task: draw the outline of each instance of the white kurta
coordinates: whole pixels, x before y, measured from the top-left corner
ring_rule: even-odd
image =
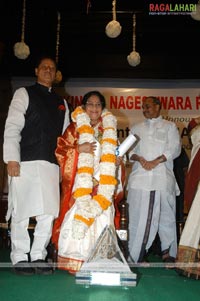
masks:
[[[16,222],[26,219],[26,218],[44,214],[49,215],[56,217],[58,216],[60,195],[59,188],[59,168],[57,165],[50,163],[46,161],[32,161],[28,162],[20,162],[20,177],[9,177],[8,210],[6,218],[8,221],[12,213],[14,215]]]
[[[148,171],[143,168],[139,162],[134,162],[133,167],[128,180],[128,194],[127,201],[129,204],[129,249],[130,255],[136,263],[139,259],[145,233],[150,201],[150,191],[156,191],[149,234],[145,248],[148,251],[158,231],[161,241],[161,246],[162,250],[170,249],[170,255],[175,257],[177,250],[176,232],[175,211],[175,191],[178,195],[179,191],[173,171],[173,160],[180,154],[181,146],[179,134],[175,124],[171,122],[163,120],[161,116],[155,119],[148,119],[141,123],[134,126],[130,131],[139,137],[139,141],[136,147],[130,152],[129,157],[134,153],[149,161],[154,159],[162,155],[166,157],[167,161],[160,164],[152,170]]]
[[[4,162],[8,164],[8,161],[16,161],[20,163],[20,177],[9,177],[8,182],[9,180],[8,210],[6,218],[9,220],[11,213],[14,214],[16,221],[20,221],[26,218],[43,214],[48,214],[57,217],[59,209],[59,202],[60,198],[59,187],[59,167],[55,164],[50,163],[46,161],[33,161],[21,162],[20,155],[20,150],[21,132],[25,123],[25,115],[29,102],[28,94],[25,88],[19,88],[14,94],[9,110],[5,126],[3,151],[4,155]],[[69,123],[69,113],[67,105],[65,101],[66,107],[66,111],[63,132]]]
[[[180,155],[181,148],[180,137],[176,125],[173,123],[162,119],[162,116],[154,119],[148,119],[141,123],[134,126],[131,130],[133,134],[138,136],[140,139],[136,147],[128,154],[130,158],[134,153],[145,158],[147,160],[153,160],[158,157],[162,155],[166,156],[167,161],[157,166],[153,170],[147,171],[143,168],[139,162],[134,162],[133,168],[128,181],[128,188],[140,189],[149,191],[154,190],[162,190],[171,192],[175,192],[174,191],[176,187],[178,195],[179,191],[175,178],[173,171],[173,160]]]

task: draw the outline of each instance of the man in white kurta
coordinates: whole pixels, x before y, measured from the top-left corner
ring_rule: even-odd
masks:
[[[52,227],[54,218],[58,216],[60,195],[59,188],[59,169],[54,152],[56,147],[58,137],[69,123],[69,113],[67,103],[50,88],[55,78],[56,70],[55,62],[50,58],[42,58],[39,62],[35,70],[37,81],[35,85],[17,89],[10,104],[8,115],[5,126],[3,151],[4,153],[4,161],[7,165],[9,190],[7,220],[11,219],[11,260],[14,266],[15,270],[18,274],[31,274],[33,273],[48,274],[52,271],[47,267],[38,265],[44,263],[47,253],[46,249],[51,237]],[[28,231],[29,221],[30,217],[35,217],[36,223],[32,247]],[[35,269],[28,265],[29,257],[30,252],[30,261],[38,264]]]
[[[175,196],[179,189],[178,189],[173,172],[173,160],[180,154],[181,146],[178,130],[174,123],[164,120],[160,115],[161,104],[158,98],[152,97],[148,97],[143,102],[143,113],[146,118],[144,122],[137,124],[132,127],[131,132],[139,138],[138,144],[129,154],[130,160],[134,161],[133,167],[128,180],[128,194],[127,201],[129,205],[129,248],[130,258],[135,262],[142,262],[146,253],[151,246],[158,231],[163,255],[163,259],[168,260],[176,257],[177,248],[176,229],[175,205],[176,200]]]

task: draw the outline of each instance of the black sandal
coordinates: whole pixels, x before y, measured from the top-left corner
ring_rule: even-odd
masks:
[[[169,256],[165,258],[164,257],[163,262],[168,263],[175,263],[175,258],[171,256]]]
[[[165,249],[167,250],[162,251],[162,259],[164,263],[168,263],[170,264],[165,267],[167,268],[172,268],[173,270],[174,266],[173,263],[175,263],[175,258],[169,255],[169,249]]]

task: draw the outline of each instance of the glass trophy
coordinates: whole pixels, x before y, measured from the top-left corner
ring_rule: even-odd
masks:
[[[103,230],[97,241],[95,246],[92,250],[87,260],[83,264],[80,270],[76,274],[76,284],[82,284],[87,286],[92,285],[120,286],[130,287],[131,286],[136,286],[137,275],[131,271],[120,248],[119,248],[115,229],[111,226],[106,226]]]

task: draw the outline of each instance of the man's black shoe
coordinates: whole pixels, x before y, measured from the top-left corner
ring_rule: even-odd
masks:
[[[28,261],[20,261],[16,263],[13,267],[14,268],[14,272],[19,275],[31,275],[35,274],[35,270],[31,267]]]
[[[39,259],[39,260],[32,261],[32,266],[35,271],[36,274],[49,275],[53,273],[53,268],[44,260]]]

